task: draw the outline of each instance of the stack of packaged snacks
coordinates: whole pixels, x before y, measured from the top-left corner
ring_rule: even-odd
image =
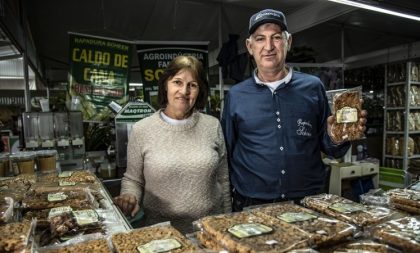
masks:
[[[25,252],[25,250],[28,247],[30,234],[33,226],[33,222],[18,222],[14,223],[10,223],[0,226],[0,252]]]
[[[98,233],[105,234],[106,230],[104,222],[104,217],[99,216],[97,212],[93,209],[79,210],[71,210],[71,208],[63,208],[57,209],[58,208],[50,210],[48,221],[50,225],[47,229],[42,231],[37,239],[37,245],[42,246],[61,243],[71,238],[76,237],[81,235]]]
[[[407,217],[395,220],[392,220],[382,224],[378,225],[375,229],[373,233],[374,238],[397,247],[401,249],[405,252],[411,253],[420,252],[420,216],[414,217]]]
[[[169,224],[157,224],[157,225],[134,230],[124,233],[119,233],[112,235],[111,239],[113,247],[117,253],[130,252],[169,252],[173,253],[190,252],[200,252],[197,247],[177,230]]]
[[[254,215],[261,216],[267,215],[278,220],[282,223],[284,222],[291,225],[295,226],[309,234],[311,241],[311,245],[317,247],[339,243],[341,241],[352,238],[356,230],[356,227],[347,223],[326,216],[314,211],[295,204],[285,202],[287,203],[270,204],[272,205],[263,206],[250,210]]]
[[[378,224],[392,217],[396,213],[385,207],[372,206],[368,206],[357,203],[345,198],[336,195],[330,194],[321,194],[305,197],[302,201],[304,206],[317,211],[346,222],[352,223],[361,228],[365,228],[365,227]]]
[[[12,221],[14,212],[14,201],[12,198],[8,197],[0,197],[0,225],[4,223],[7,223]]]
[[[37,252],[42,253],[80,253],[84,252],[105,253],[111,253],[113,252],[109,246],[107,240],[104,238],[100,238],[96,239],[85,239],[77,240],[76,242],[68,243],[58,246],[52,246],[38,249]]]
[[[243,212],[228,214],[204,217],[197,222],[197,226],[202,230],[198,233],[198,239],[203,246],[214,250],[223,249],[232,252],[287,252],[294,249],[307,248],[310,242],[310,235],[297,227],[286,223],[280,223],[278,220],[267,215],[262,216],[258,216],[250,212]]]
[[[389,196],[391,205],[401,210],[414,214],[420,214],[420,192],[418,191],[407,189],[403,189],[397,188],[388,191],[387,194]]]
[[[389,253],[393,252],[397,253],[399,252],[395,249],[386,244],[374,241],[375,240],[367,239],[361,239],[353,241],[344,243],[336,245],[332,247],[318,249],[320,253]]]
[[[72,190],[60,191],[55,190],[38,192],[34,191],[30,191],[27,193],[22,201],[22,208],[28,210],[50,209],[51,208],[65,206],[69,206],[73,208],[95,208],[94,204],[94,200],[88,189],[78,190]]]

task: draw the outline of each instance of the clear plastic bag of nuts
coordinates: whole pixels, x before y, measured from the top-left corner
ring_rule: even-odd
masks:
[[[378,225],[375,229],[373,233],[374,238],[386,243],[397,247],[403,250],[403,252],[420,252],[420,241],[419,237],[420,225],[420,216],[414,216],[412,217],[407,217],[395,220],[391,220],[385,223]]]
[[[107,253],[111,253],[113,252],[111,248],[110,243],[107,237],[99,234],[89,234],[82,237],[78,237],[71,239],[66,242],[59,245],[56,245],[36,248],[34,252],[45,253],[77,253],[84,252]]]
[[[331,245],[348,239],[353,237],[357,227],[347,223],[324,215],[293,203],[294,202],[280,202],[282,203],[269,204],[257,206],[251,209],[250,212],[258,216],[260,215],[264,216],[267,215],[280,221],[278,222],[289,224],[309,233],[310,237],[311,245],[318,247],[325,245]]]
[[[280,252],[288,252],[295,249],[308,248],[310,241],[310,235],[297,227],[286,223],[281,223],[278,219],[265,215],[256,215],[248,210],[246,211],[204,217],[193,223],[198,230],[197,237],[201,245],[207,249],[215,251],[223,249],[230,252]]]
[[[362,96],[361,87],[357,87],[357,88],[345,90],[345,91],[335,94],[333,98],[333,104],[332,109],[335,119],[331,127],[331,137],[335,142],[340,143],[344,141],[349,141],[354,140],[361,139],[364,135],[363,131],[359,130],[359,120],[361,113],[362,109],[362,105],[361,100]]]

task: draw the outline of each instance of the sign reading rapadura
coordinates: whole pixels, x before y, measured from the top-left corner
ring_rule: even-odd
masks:
[[[143,84],[144,100],[149,103],[155,108],[160,108],[157,101],[158,85],[158,81],[160,76],[171,61],[171,60],[180,55],[190,55],[195,57],[203,63],[204,69],[208,76],[208,42],[196,42],[174,41],[136,41],[137,52]]]
[[[72,97],[79,97],[84,120],[94,120],[103,121],[108,119],[111,113],[107,105],[113,101],[124,105],[128,100],[128,88],[132,54],[132,43],[128,41],[124,41],[116,39],[99,37],[88,35],[73,33],[69,33],[69,60],[70,64],[69,87],[69,91],[67,101],[70,101]]]

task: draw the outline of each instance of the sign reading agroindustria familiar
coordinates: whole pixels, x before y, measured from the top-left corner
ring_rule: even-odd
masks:
[[[96,120],[100,121],[105,120],[109,117],[110,111],[107,105],[112,101],[122,104],[126,103],[128,99],[128,87],[132,53],[132,42],[75,33],[69,33],[69,44],[70,50],[69,54],[70,62],[69,89],[68,101],[77,96],[79,97],[84,120]]]
[[[142,78],[144,95],[144,100],[149,103],[155,108],[159,108],[157,101],[158,83],[159,77],[171,61],[171,60],[180,55],[190,55],[194,56],[203,63],[204,68],[208,74],[208,42],[197,42],[175,41],[136,41],[137,52],[139,60],[139,64]]]

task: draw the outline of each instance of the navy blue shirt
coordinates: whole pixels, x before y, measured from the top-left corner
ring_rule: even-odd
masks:
[[[317,193],[323,188],[325,179],[325,169],[321,157],[321,152],[336,157],[342,157],[350,146],[348,142],[340,145],[334,145],[327,133],[327,117],[331,114],[324,86],[318,77],[294,71],[290,82],[281,84],[273,93],[266,85],[256,83],[254,76],[232,87],[226,97],[222,119],[222,124],[227,146],[231,182],[234,188],[243,196],[261,199],[298,198]]]

